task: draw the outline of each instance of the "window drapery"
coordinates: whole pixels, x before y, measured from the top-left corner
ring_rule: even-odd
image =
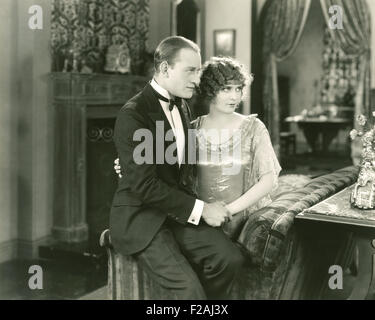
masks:
[[[306,20],[310,5],[310,0],[278,0],[271,3],[265,18],[264,33],[263,62],[264,60],[264,76],[263,99],[265,111],[265,122],[270,133],[271,138],[276,154],[279,155],[279,137],[280,115],[278,94],[277,73],[277,62],[282,61],[292,54],[295,50],[299,42]]]
[[[285,59],[293,53],[298,44],[305,25],[311,2],[310,0],[270,0],[264,23],[264,45],[263,50],[264,80],[263,93],[264,121],[268,127],[275,150],[279,155],[279,129],[280,123],[277,78],[277,62]],[[370,12],[366,0],[320,0],[321,7],[328,26],[332,17],[329,11],[330,7],[336,5],[342,8],[342,29],[330,29],[332,36],[346,55],[357,57],[360,61],[358,76],[358,84],[355,97],[355,115],[363,114],[369,117],[372,112],[370,102],[371,68],[371,21]],[[358,157],[358,149],[355,144],[352,148],[353,160]]]
[[[369,119],[372,113],[370,101],[371,79],[371,20],[370,11],[366,0],[321,0],[321,5],[327,24],[331,18],[329,14],[329,7],[336,5],[342,9],[342,29],[329,29],[333,38],[345,54],[358,58],[360,62],[359,68],[357,88],[355,98],[355,117],[360,114],[364,114]],[[362,147],[359,141],[352,142],[352,157],[354,164],[358,164]],[[354,126],[357,126],[357,122],[354,122]]]

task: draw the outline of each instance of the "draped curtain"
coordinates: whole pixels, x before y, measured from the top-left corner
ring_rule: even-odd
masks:
[[[366,0],[321,0],[321,5],[324,16],[328,24],[331,17],[329,14],[329,8],[334,5],[339,5],[342,9],[342,29],[329,29],[333,38],[345,54],[358,58],[360,62],[359,69],[358,82],[355,99],[355,115],[364,114],[367,118],[371,117],[370,91],[371,87],[371,20],[370,11]],[[358,164],[360,159],[361,145],[357,140],[352,143],[352,157],[354,164]],[[353,125],[357,126],[357,122]]]
[[[145,55],[149,29],[149,0],[53,0],[51,30],[51,48],[53,59],[52,71],[62,71],[65,61],[73,55],[81,62],[92,68],[94,72],[103,72],[105,60],[105,55],[108,47],[113,44],[120,45],[126,43],[130,51],[131,63],[131,68],[133,73],[137,74],[141,71]]]
[[[269,131],[276,154],[279,155],[279,135],[280,117],[277,78],[277,62],[282,61],[291,55],[295,50],[302,34],[310,6],[310,0],[276,0],[278,1],[268,0],[273,2],[269,4],[264,23],[264,45],[263,50],[264,72],[264,78],[263,97],[265,116],[264,120]]]

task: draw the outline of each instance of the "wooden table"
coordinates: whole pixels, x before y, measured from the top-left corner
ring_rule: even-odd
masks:
[[[343,118],[331,118],[325,117],[307,118],[300,116],[293,116],[285,118],[285,122],[293,123],[297,123],[298,127],[303,131],[305,138],[309,145],[313,153],[322,152],[327,152],[330,144],[337,135],[339,130],[347,128],[348,126],[352,126],[353,122],[352,120]],[[322,138],[322,143],[320,147],[318,144],[318,139],[321,134]]]
[[[321,223],[327,223],[332,225],[332,232],[338,228],[345,227],[352,232],[359,252],[358,259],[358,269],[357,278],[349,299],[361,300],[366,299],[375,299],[375,210],[363,210],[355,208],[350,205],[350,195],[354,185],[346,188],[340,192],[304,211],[295,217],[296,222],[310,223],[313,221]]]

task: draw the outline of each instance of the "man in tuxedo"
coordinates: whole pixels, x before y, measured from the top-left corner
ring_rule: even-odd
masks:
[[[188,153],[196,150],[188,150],[188,130],[190,126],[190,110],[184,99],[191,98],[195,88],[199,83],[199,75],[201,67],[201,59],[199,47],[191,41],[182,37],[169,37],[162,41],[157,48],[154,57],[155,74],[151,82],[138,94],[127,102],[120,112],[116,121],[114,138],[121,165],[125,172],[125,177],[119,180],[119,185],[114,197],[110,217],[110,234],[115,249],[125,255],[131,255],[149,272],[150,276],[162,286],[170,290],[180,299],[220,299],[227,298],[234,279],[243,263],[243,257],[239,250],[219,227],[230,215],[220,203],[205,203],[197,198],[187,183],[187,177],[191,164],[187,163]],[[167,158],[168,150],[174,150],[175,163]],[[142,161],[144,154],[151,155],[151,161]],[[143,143],[146,148],[142,151],[139,143]],[[145,139],[140,141],[143,134]]]

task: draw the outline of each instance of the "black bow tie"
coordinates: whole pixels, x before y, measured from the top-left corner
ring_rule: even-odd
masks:
[[[182,104],[182,99],[178,97],[175,97],[175,99],[172,99],[168,102],[170,103],[169,106],[169,110],[172,111],[175,105],[178,109],[180,109]]]
[[[182,99],[178,97],[175,97],[175,99],[170,99],[170,100],[165,97],[157,92],[156,90],[153,90],[154,93],[158,99],[169,103],[169,110],[172,111],[175,105],[176,106],[179,108],[181,107],[182,103]]]

